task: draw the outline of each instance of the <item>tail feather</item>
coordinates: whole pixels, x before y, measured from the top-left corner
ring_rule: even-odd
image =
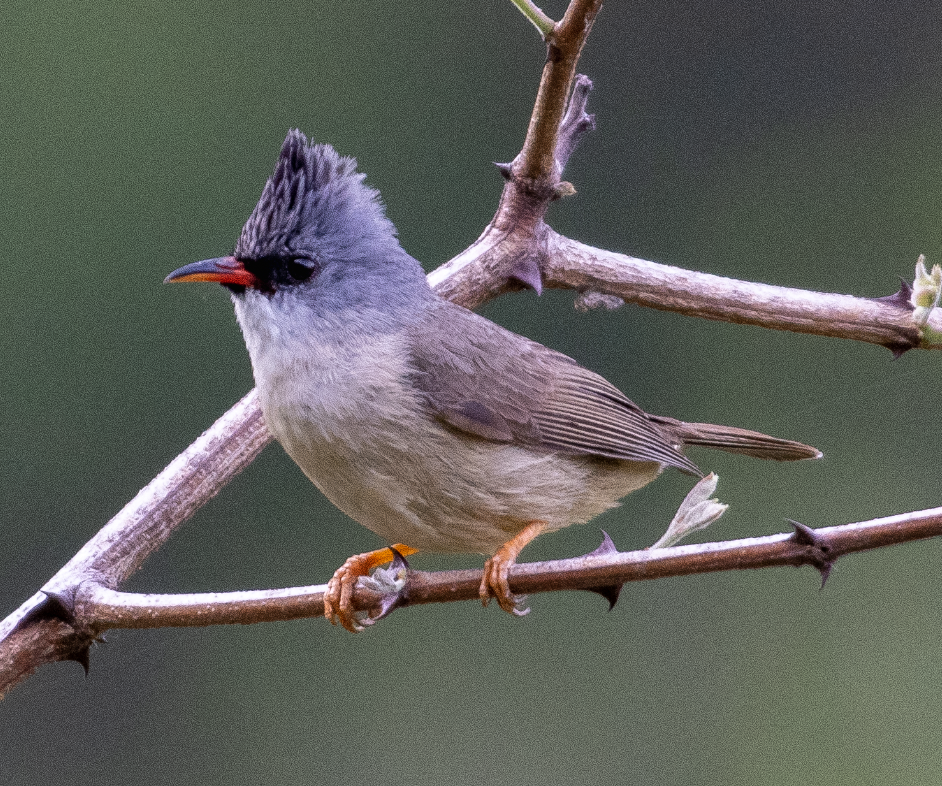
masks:
[[[741,454],[757,458],[783,461],[820,458],[823,454],[815,448],[799,442],[777,438],[757,432],[734,427],[703,423],[688,423],[661,416],[650,416],[651,420],[660,426],[679,442],[684,445],[696,445],[714,448],[728,452]]]

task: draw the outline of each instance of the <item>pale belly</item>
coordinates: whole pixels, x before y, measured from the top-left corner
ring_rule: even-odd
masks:
[[[390,543],[401,542],[419,550],[491,554],[532,521],[543,521],[550,531],[586,521],[617,504],[621,497],[653,480],[662,468],[657,462],[617,462],[539,452],[515,445],[492,442],[451,429],[427,413],[419,395],[403,379],[403,368],[397,359],[406,354],[391,336],[373,346],[370,358],[317,345],[308,354],[309,362],[301,369],[287,357],[253,356],[253,363],[272,361],[259,386],[262,408],[269,428],[297,464],[335,506]]]
[[[273,413],[265,413],[273,432],[299,466],[334,505],[390,543],[401,542],[419,550],[491,554],[533,520],[546,522],[550,531],[586,521],[617,504],[619,498],[653,480],[662,469],[658,463],[599,462],[589,458],[571,457],[489,442],[451,430],[437,422],[405,411],[392,418],[361,413],[345,425],[334,421],[327,429],[324,420],[291,423]]]

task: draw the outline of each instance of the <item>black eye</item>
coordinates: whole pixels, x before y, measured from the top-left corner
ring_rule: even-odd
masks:
[[[308,280],[317,271],[317,264],[311,260],[296,258],[288,261],[286,265],[286,270],[289,276],[296,282],[302,282]]]

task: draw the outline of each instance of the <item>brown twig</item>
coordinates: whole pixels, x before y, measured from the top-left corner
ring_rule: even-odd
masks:
[[[556,162],[558,139],[561,123],[573,82],[578,61],[594,20],[601,7],[601,0],[572,0],[562,20],[557,24],[547,38],[547,58],[523,148],[514,168],[515,176],[531,187],[539,188],[559,177],[560,172]]]
[[[835,560],[843,555],[942,535],[942,507],[927,510],[814,530],[794,522],[794,533],[668,548],[589,555],[570,559],[516,564],[511,571],[511,589],[520,594],[594,589],[629,582],[721,571],[810,565],[826,576]],[[98,633],[111,628],[148,628],[284,621],[306,617],[322,617],[325,585],[262,591],[181,595],[149,595],[117,592],[94,584],[82,588],[75,609]],[[482,570],[410,572],[396,607],[479,599]],[[357,607],[365,611],[374,609],[381,597],[368,589],[357,590]]]
[[[936,308],[923,328],[914,323],[912,306],[906,297],[864,298],[742,281],[656,263],[588,246],[549,230],[544,233],[545,260],[542,266],[545,286],[603,293],[616,296],[626,302],[698,317],[735,323],[750,324],[773,329],[863,341],[887,347],[897,354],[913,348],[942,349],[942,310]]]

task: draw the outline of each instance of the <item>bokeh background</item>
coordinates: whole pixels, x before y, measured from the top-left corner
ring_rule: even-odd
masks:
[[[5,4],[0,25],[0,267],[2,275],[0,607],[5,615],[29,596],[143,485],[252,385],[250,366],[224,290],[213,286],[162,287],[163,275],[184,263],[229,252],[264,183],[289,126],[354,155],[382,193],[407,249],[433,269],[473,241],[494,211],[502,182],[490,162],[511,160],[521,145],[545,53],[537,34],[508,0],[473,3],[393,2],[14,2]],[[0,782],[7,784],[476,784],[937,784],[942,767],[942,561],[937,541],[844,558],[823,592],[812,568],[718,574],[627,586],[615,611],[588,592],[535,596],[526,620],[470,603],[406,610],[358,637],[317,620],[247,627],[111,633],[93,652],[89,679],[74,662],[45,667],[0,703]],[[866,296],[890,295],[921,254],[942,262],[942,5],[922,2],[610,2],[600,14],[579,70],[593,78],[597,125],[566,171],[580,193],[552,207],[553,227],[586,242],[659,261],[739,278]],[[745,426],[813,443],[826,453],[823,461],[784,466],[700,451],[694,460],[721,475],[720,495],[733,507],[705,539],[784,532],[786,516],[823,527],[938,505],[940,355],[913,352],[896,361],[882,348],[703,321],[631,307],[578,315],[570,292],[508,296],[484,308],[490,317],[579,358],[655,413]],[[347,555],[377,546],[376,537],[334,511],[275,445],[172,539],[126,586],[139,591],[203,591],[323,582]],[[622,548],[644,547],[658,538],[691,481],[672,472],[593,524],[540,539],[523,558],[567,557],[595,549],[604,526]],[[481,559],[425,556],[412,560],[422,569],[465,567]],[[544,9],[558,19],[565,3],[553,0]]]

